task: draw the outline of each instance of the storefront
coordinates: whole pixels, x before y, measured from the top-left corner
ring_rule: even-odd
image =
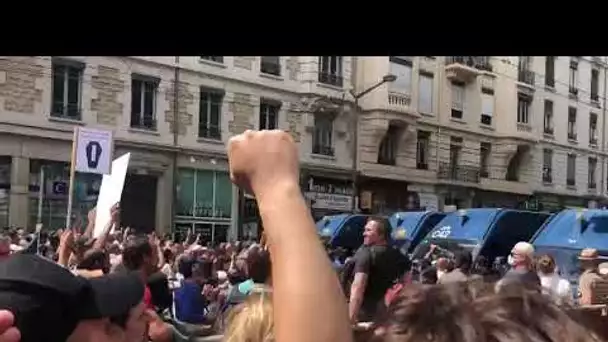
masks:
[[[192,229],[195,235],[200,234],[200,240],[201,244],[210,243],[214,244],[227,241],[228,237],[228,231],[231,225],[232,185],[228,173],[221,171],[179,168],[177,178],[177,196],[176,205],[175,232],[181,236],[185,236],[188,230]]]
[[[309,205],[313,217],[315,221],[319,220],[324,216],[351,212],[352,208],[353,193],[352,184],[350,180],[325,177],[308,174],[301,179],[301,186],[305,197]]]
[[[359,186],[361,201],[360,208],[362,212],[373,214],[385,215],[389,215],[395,212],[406,211],[420,210],[420,199],[417,193],[408,191],[408,182],[395,181],[384,179],[366,177],[359,180]]]
[[[9,208],[11,176],[11,157],[0,157],[0,228],[8,227],[9,223]]]
[[[46,229],[55,229],[64,228],[67,214],[69,186],[69,163],[31,159],[30,163],[29,180],[29,204],[28,208],[29,218],[28,223],[30,228],[34,228],[35,224],[40,221]],[[96,203],[102,179],[101,175],[76,173],[72,215],[72,222],[83,230],[87,223],[87,213]],[[44,169],[44,185],[42,193],[40,193],[41,170]],[[39,204],[40,196],[42,196],[42,210],[39,214]]]

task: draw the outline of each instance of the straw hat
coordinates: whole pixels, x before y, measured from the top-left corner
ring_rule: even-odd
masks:
[[[582,250],[578,258],[580,260],[587,260],[592,261],[598,259],[599,255],[598,251],[596,249],[592,248],[587,248]]]

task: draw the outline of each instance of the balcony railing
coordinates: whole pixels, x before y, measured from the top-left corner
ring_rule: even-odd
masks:
[[[219,126],[215,125],[200,125],[199,128],[199,138],[221,140],[221,130]]]
[[[131,128],[149,130],[156,130],[157,128],[157,122],[155,118],[147,116],[146,116],[142,118],[133,118],[132,117],[130,126]]]
[[[543,168],[543,172],[542,177],[543,183],[550,184],[552,183],[552,169],[548,167],[544,167],[546,168]]]
[[[321,83],[327,84],[335,86],[342,87],[343,85],[343,79],[342,75],[324,72],[319,72],[318,75],[318,81]]]
[[[446,65],[455,64],[462,64],[476,69],[488,71],[492,72],[492,67],[489,61],[489,56],[446,56]]]
[[[437,176],[439,179],[450,180],[461,182],[472,183],[479,183],[480,179],[480,170],[478,167],[468,166],[456,165],[449,163],[439,163],[438,175]]]
[[[535,74],[533,71],[525,69],[520,69],[518,72],[518,81],[529,85],[534,85],[535,83]]]
[[[331,146],[317,145],[313,145],[312,153],[317,155],[334,156],[334,148]]]
[[[281,72],[281,68],[280,63],[279,63],[275,61],[270,61],[262,60],[261,65],[261,72],[267,74],[278,76],[280,76]]]

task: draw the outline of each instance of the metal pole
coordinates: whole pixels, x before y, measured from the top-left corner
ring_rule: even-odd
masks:
[[[72,212],[73,200],[74,188],[76,173],[75,175],[76,154],[78,139],[78,126],[74,130],[70,168],[70,175],[68,191],[68,203],[66,219],[66,229],[71,229],[72,219]]]
[[[601,195],[607,190],[606,183],[607,179],[606,174],[607,170],[606,169],[607,165],[605,151],[606,153],[606,110],[607,100],[606,98],[608,94],[607,89],[607,85],[608,71],[607,64],[604,62],[602,65],[604,73],[604,79],[603,86],[604,90],[603,94],[602,113],[601,119],[602,123],[601,151],[602,157],[602,168],[601,166],[602,173],[600,197],[605,197]]]
[[[45,177],[45,169],[43,165],[41,165],[40,173],[38,197],[37,219],[37,224],[42,224],[43,199],[44,199]]]
[[[178,55],[175,58],[174,83],[175,82],[173,91],[174,101],[174,116],[172,124],[173,124],[173,145],[176,151],[173,153],[172,174],[172,187],[171,192],[172,196],[171,201],[171,206],[170,231],[175,234],[175,218],[177,211],[177,198],[178,194],[177,190],[178,182],[178,158],[179,150],[178,146],[179,122],[179,95],[180,73],[180,60]]]
[[[353,214],[356,213],[357,207],[356,208],[357,190],[358,192],[357,183],[357,178],[358,174],[357,170],[358,162],[358,141],[359,111],[359,107],[358,103],[359,97],[355,95],[354,102],[354,108],[352,112],[354,115],[352,134],[353,135],[352,152],[352,161],[351,176],[352,184],[351,211]]]

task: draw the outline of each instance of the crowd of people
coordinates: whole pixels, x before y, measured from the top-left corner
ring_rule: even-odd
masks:
[[[175,241],[169,236],[146,235],[120,228],[120,208],[117,203],[110,211],[111,220],[100,235],[95,237],[92,223],[82,231],[67,228],[54,234],[42,232],[30,234],[23,230],[8,231],[0,239],[0,342],[59,341],[202,341],[206,338],[231,342],[319,342],[380,341],[479,342],[602,341],[602,337],[571,306],[568,282],[559,276],[552,256],[534,257],[534,247],[523,241],[512,247],[506,273],[496,278],[473,272],[471,253],[457,252],[451,258],[437,257],[433,245],[423,260],[412,261],[388,244],[389,228],[385,219],[371,217],[364,228],[364,245],[351,255],[342,250],[328,250],[319,238],[299,186],[299,153],[289,134],[279,131],[248,131],[231,139],[228,148],[231,178],[235,184],[256,197],[264,227],[263,241],[223,243],[216,246],[205,245],[191,231],[183,241]],[[597,268],[597,250],[584,250],[581,255],[580,303],[591,303],[590,287],[601,275]],[[95,222],[96,211],[89,212],[88,222]]]

